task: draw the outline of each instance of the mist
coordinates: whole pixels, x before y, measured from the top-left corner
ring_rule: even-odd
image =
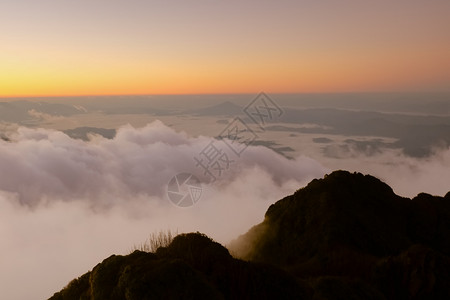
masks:
[[[311,179],[323,176],[328,170],[315,161],[304,156],[289,160],[267,148],[249,146],[240,157],[233,157],[234,161],[215,182],[205,177],[201,169],[195,166],[194,157],[212,141],[221,143],[209,137],[190,137],[187,133],[177,132],[158,121],[141,128],[126,126],[119,128],[114,139],[107,139],[100,136],[91,136],[89,141],[75,140],[59,131],[21,127],[13,127],[0,142],[0,226],[2,239],[9,242],[1,244],[0,266],[0,288],[8,299],[49,298],[49,291],[59,290],[75,277],[89,270],[98,262],[112,254],[127,254],[134,246],[144,242],[150,233],[162,230],[171,230],[181,232],[200,231],[225,244],[263,219],[264,214],[269,205],[308,183]],[[186,208],[177,207],[168,200],[166,193],[168,181],[179,172],[191,172],[201,179],[203,192],[201,198],[194,206]],[[27,289],[13,288],[23,286],[26,282]]]
[[[226,244],[262,220],[267,209],[271,204],[303,187],[314,178],[319,178],[335,169],[343,169],[375,175],[393,187],[398,195],[412,197],[421,192],[443,195],[447,192],[450,175],[450,149],[435,148],[431,156],[420,158],[411,157],[396,149],[383,149],[376,153],[355,152],[352,156],[335,159],[324,156],[317,160],[302,156],[289,159],[263,146],[249,146],[239,157],[230,152],[223,142],[207,136],[194,137],[185,132],[176,131],[158,120],[140,129],[129,125],[120,127],[112,140],[98,135],[90,135],[87,141],[71,138],[62,132],[54,130],[7,125],[0,143],[0,235],[6,243],[0,244],[0,288],[8,299],[49,298],[49,291],[58,291],[72,279],[88,271],[103,259],[113,254],[127,254],[137,245],[145,241],[150,233],[165,230],[181,232],[203,232],[222,244]],[[181,208],[170,202],[167,196],[167,185],[172,177],[183,172],[192,173],[201,180],[202,192],[200,200],[191,207]],[[216,181],[210,180],[193,159],[212,141],[227,154],[232,162]],[[26,283],[27,289],[19,288]]]
[[[335,169],[342,169],[369,174],[377,177],[390,185],[396,194],[406,197],[414,197],[419,193],[423,192],[439,196],[443,196],[450,191],[450,186],[449,182],[450,174],[450,148],[442,147],[434,147],[428,157],[412,157],[404,154],[401,150],[391,149],[382,149],[379,153],[372,155],[367,155],[363,153],[353,153],[351,158],[328,159],[324,158],[320,161],[330,168]]]

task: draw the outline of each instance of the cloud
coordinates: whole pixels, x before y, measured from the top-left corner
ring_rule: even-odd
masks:
[[[353,152],[353,156],[341,156],[337,158],[324,157],[319,160],[326,166],[331,169],[342,169],[370,174],[379,178],[391,186],[396,193],[402,196],[409,197],[414,197],[419,193],[424,192],[440,196],[444,196],[450,189],[450,147],[441,147],[439,148],[433,148],[430,155],[426,157],[413,157],[406,155],[399,149],[380,149],[376,153],[358,152]]]
[[[202,231],[222,243],[228,242],[261,221],[269,205],[305,185],[313,178],[321,177],[332,169],[343,169],[373,174],[388,183],[398,194],[411,197],[422,191],[443,196],[450,188],[450,148],[434,149],[434,154],[426,158],[414,158],[406,156],[398,149],[386,149],[367,155],[363,151],[349,157],[337,158],[323,157],[319,160],[330,169],[303,155],[290,160],[263,146],[249,146],[239,158],[222,142],[206,136],[192,137],[183,132],[177,132],[157,120],[141,129],[128,126],[120,127],[112,140],[93,135],[89,141],[72,139],[60,131],[21,127],[4,124],[0,141],[0,235],[5,242],[0,244],[0,289],[4,298],[11,299],[45,298],[60,289],[72,279],[86,272],[110,254],[126,254],[133,246],[142,242],[154,231],[172,229],[181,232]],[[179,208],[170,202],[166,194],[167,184],[173,176],[182,172],[192,173],[202,181],[203,194],[199,202],[188,208]],[[214,183],[207,177],[194,160],[212,142],[233,162]]]
[[[114,199],[118,201],[142,194],[150,196],[164,196],[166,185],[173,176],[180,172],[203,173],[202,169],[196,168],[194,158],[212,141],[226,149],[225,143],[206,137],[191,138],[186,134],[177,132],[158,121],[140,129],[126,126],[119,129],[115,138],[110,140],[98,136],[87,142],[73,139],[58,131],[20,127],[15,133],[9,135],[10,142],[2,141],[0,149],[0,190],[16,193],[20,203],[33,206],[45,201],[74,201],[78,199],[91,202],[94,206],[99,204],[110,205],[114,203]],[[231,163],[229,170],[224,170],[223,182],[235,179],[242,170],[257,166],[269,173],[278,184],[291,179],[299,180],[322,175],[324,170],[318,163],[305,157],[290,161],[264,147],[248,147],[242,157],[233,156],[228,150]]]
[[[43,298],[60,289],[73,278],[87,271],[102,259],[112,254],[126,254],[134,245],[144,241],[151,232],[168,229],[176,230],[180,232],[201,231],[221,242],[226,243],[262,220],[265,212],[269,205],[306,184],[313,178],[322,176],[327,170],[317,162],[304,156],[290,160],[264,147],[249,146],[240,157],[233,155],[223,142],[207,137],[192,137],[182,132],[177,132],[157,121],[142,128],[126,126],[119,129],[114,139],[109,140],[99,136],[92,137],[90,141],[74,140],[61,132],[53,130],[17,127],[7,131],[7,140],[0,140],[0,234],[5,242],[0,245],[1,256],[0,287],[5,298],[12,299]],[[203,194],[196,206],[184,209],[175,206],[167,199],[166,192],[168,181],[175,175],[182,172],[193,173],[202,180]],[[234,161],[216,181],[212,182],[195,163],[194,159],[211,141]]]
[[[30,109],[32,110],[28,110],[27,114],[31,117],[35,119],[37,121],[42,123],[43,122],[49,122],[60,121],[65,119],[67,118],[63,116],[53,115],[38,111],[35,109]]]

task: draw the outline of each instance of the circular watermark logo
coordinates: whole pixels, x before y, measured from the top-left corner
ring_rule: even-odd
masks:
[[[202,189],[201,184],[198,178],[193,175],[189,173],[180,173],[175,176],[169,181],[167,191],[167,195],[171,202],[180,207],[188,207],[193,205],[198,202],[201,197],[202,193]]]

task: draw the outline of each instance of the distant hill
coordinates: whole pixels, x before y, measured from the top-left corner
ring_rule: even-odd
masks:
[[[154,253],[135,252],[127,256],[112,256],[95,267],[92,271],[73,281],[64,289],[53,296],[51,300],[68,299],[223,299],[450,299],[450,191],[444,198],[421,193],[412,200],[396,195],[389,186],[372,176],[337,170],[320,180],[314,180],[306,187],[272,205],[266,213],[264,221],[231,243],[228,247],[232,254],[242,259],[233,258],[224,247],[201,234],[186,234],[177,236],[168,247],[160,248]]]
[[[273,121],[285,123],[283,124],[270,124],[264,128],[269,131],[276,131],[298,133],[315,134],[340,135],[357,137],[359,136],[396,139],[396,141],[377,145],[377,147],[402,149],[405,155],[416,157],[425,157],[431,155],[435,147],[446,147],[450,145],[450,116],[434,116],[399,114],[386,113],[373,111],[359,111],[330,108],[321,108],[299,109],[285,108],[282,116],[278,119]],[[313,124],[317,126],[298,126],[303,124]]]
[[[240,106],[234,103],[229,101],[226,101],[216,105],[198,109],[194,109],[186,111],[185,113],[190,114],[202,116],[233,116],[233,117],[244,114],[243,113],[243,107]]]
[[[31,115],[30,112],[41,113],[53,116],[70,116],[85,113],[83,110],[72,105],[66,104],[39,102],[20,100],[22,101],[0,102],[0,121],[20,123],[27,123],[33,121],[35,118],[35,116]]]
[[[109,139],[113,139],[114,138],[116,134],[116,130],[114,129],[110,129],[91,127],[77,127],[77,128],[65,130],[63,132],[72,138],[76,139],[80,139],[86,141],[90,140],[89,139],[89,135],[93,134],[102,136],[105,138]]]

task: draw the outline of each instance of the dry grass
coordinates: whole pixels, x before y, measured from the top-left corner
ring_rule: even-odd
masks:
[[[131,251],[130,252],[137,250],[152,253],[156,252],[157,249],[161,247],[167,247],[178,234],[178,231],[173,231],[169,230],[165,231],[161,230],[162,231],[151,233],[148,239],[144,242],[139,245],[134,245]]]

